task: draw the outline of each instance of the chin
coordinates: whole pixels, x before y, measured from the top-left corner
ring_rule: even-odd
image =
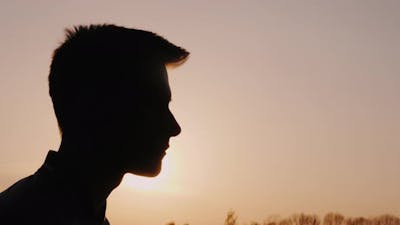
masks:
[[[147,165],[143,167],[139,168],[134,168],[127,171],[129,173],[130,173],[141,176],[150,177],[155,177],[160,174],[161,170],[161,162],[159,163],[156,164],[158,165],[152,164],[154,165]]]
[[[162,170],[159,170],[155,172],[146,173],[141,176],[150,177],[155,177],[159,175],[161,171]]]

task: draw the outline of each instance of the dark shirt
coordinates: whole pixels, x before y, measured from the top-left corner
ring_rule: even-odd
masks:
[[[57,155],[58,153],[50,150],[44,163],[36,173],[19,181],[0,194],[0,224],[19,225],[94,225],[110,225],[105,217],[106,201],[100,203],[95,205],[89,200],[87,195],[80,185],[75,183],[72,175],[61,166],[64,162]]]

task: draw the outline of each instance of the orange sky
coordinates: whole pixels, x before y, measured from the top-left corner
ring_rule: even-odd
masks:
[[[349,216],[370,216],[388,213],[400,216],[400,103],[400,28],[400,1],[347,1],[277,1],[153,1],[149,3],[138,3],[134,1],[65,1],[5,1],[0,2],[1,41],[0,49],[0,190],[4,189],[17,180],[34,172],[41,165],[48,149],[57,149],[60,141],[55,118],[48,93],[47,78],[52,51],[63,39],[63,29],[72,25],[104,22],[154,31],[191,51],[191,56],[184,66],[169,71],[173,98],[171,108],[182,127],[182,134],[171,140],[171,147],[165,160],[165,169],[159,177],[152,180],[130,176],[109,198],[107,214],[112,224],[164,224],[173,220],[180,224],[222,224],[228,209],[235,209],[243,222],[263,219],[272,214],[286,215],[298,212],[322,214],[331,211],[337,211]]]

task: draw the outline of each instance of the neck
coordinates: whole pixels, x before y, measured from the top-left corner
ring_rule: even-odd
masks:
[[[124,173],[113,164],[109,157],[106,156],[102,148],[96,148],[94,145],[87,141],[80,141],[75,138],[72,140],[63,136],[59,151],[59,156],[64,163],[61,166],[68,172],[72,182],[76,184],[79,190],[83,192],[95,206],[106,200],[110,193],[121,183]]]

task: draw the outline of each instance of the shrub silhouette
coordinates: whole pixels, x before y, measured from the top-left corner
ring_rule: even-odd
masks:
[[[400,225],[400,218],[390,215],[382,215],[378,217],[377,217],[372,220],[373,224],[374,225]]]
[[[325,215],[322,222],[318,216],[313,214],[294,214],[288,217],[284,218],[276,217],[267,219],[261,223],[252,221],[248,224],[244,223],[244,225],[400,225],[400,218],[392,215],[387,214],[375,217],[368,218],[362,217],[345,217],[338,213],[334,213],[330,212]],[[223,225],[239,225],[238,221],[238,217],[235,212],[231,210],[228,212]],[[174,221],[166,224],[167,225],[175,225]],[[188,223],[183,225],[189,225]]]
[[[323,222],[324,225],[342,225],[343,221],[344,223],[344,219],[345,219],[343,215],[336,213],[329,213],[325,215]]]
[[[234,211],[229,211],[227,214],[227,216],[225,220],[225,225],[237,225],[237,216],[236,216]]]
[[[315,215],[309,215],[305,214],[301,213],[303,214],[296,214],[291,216],[292,225],[319,225],[320,223],[320,219]]]

